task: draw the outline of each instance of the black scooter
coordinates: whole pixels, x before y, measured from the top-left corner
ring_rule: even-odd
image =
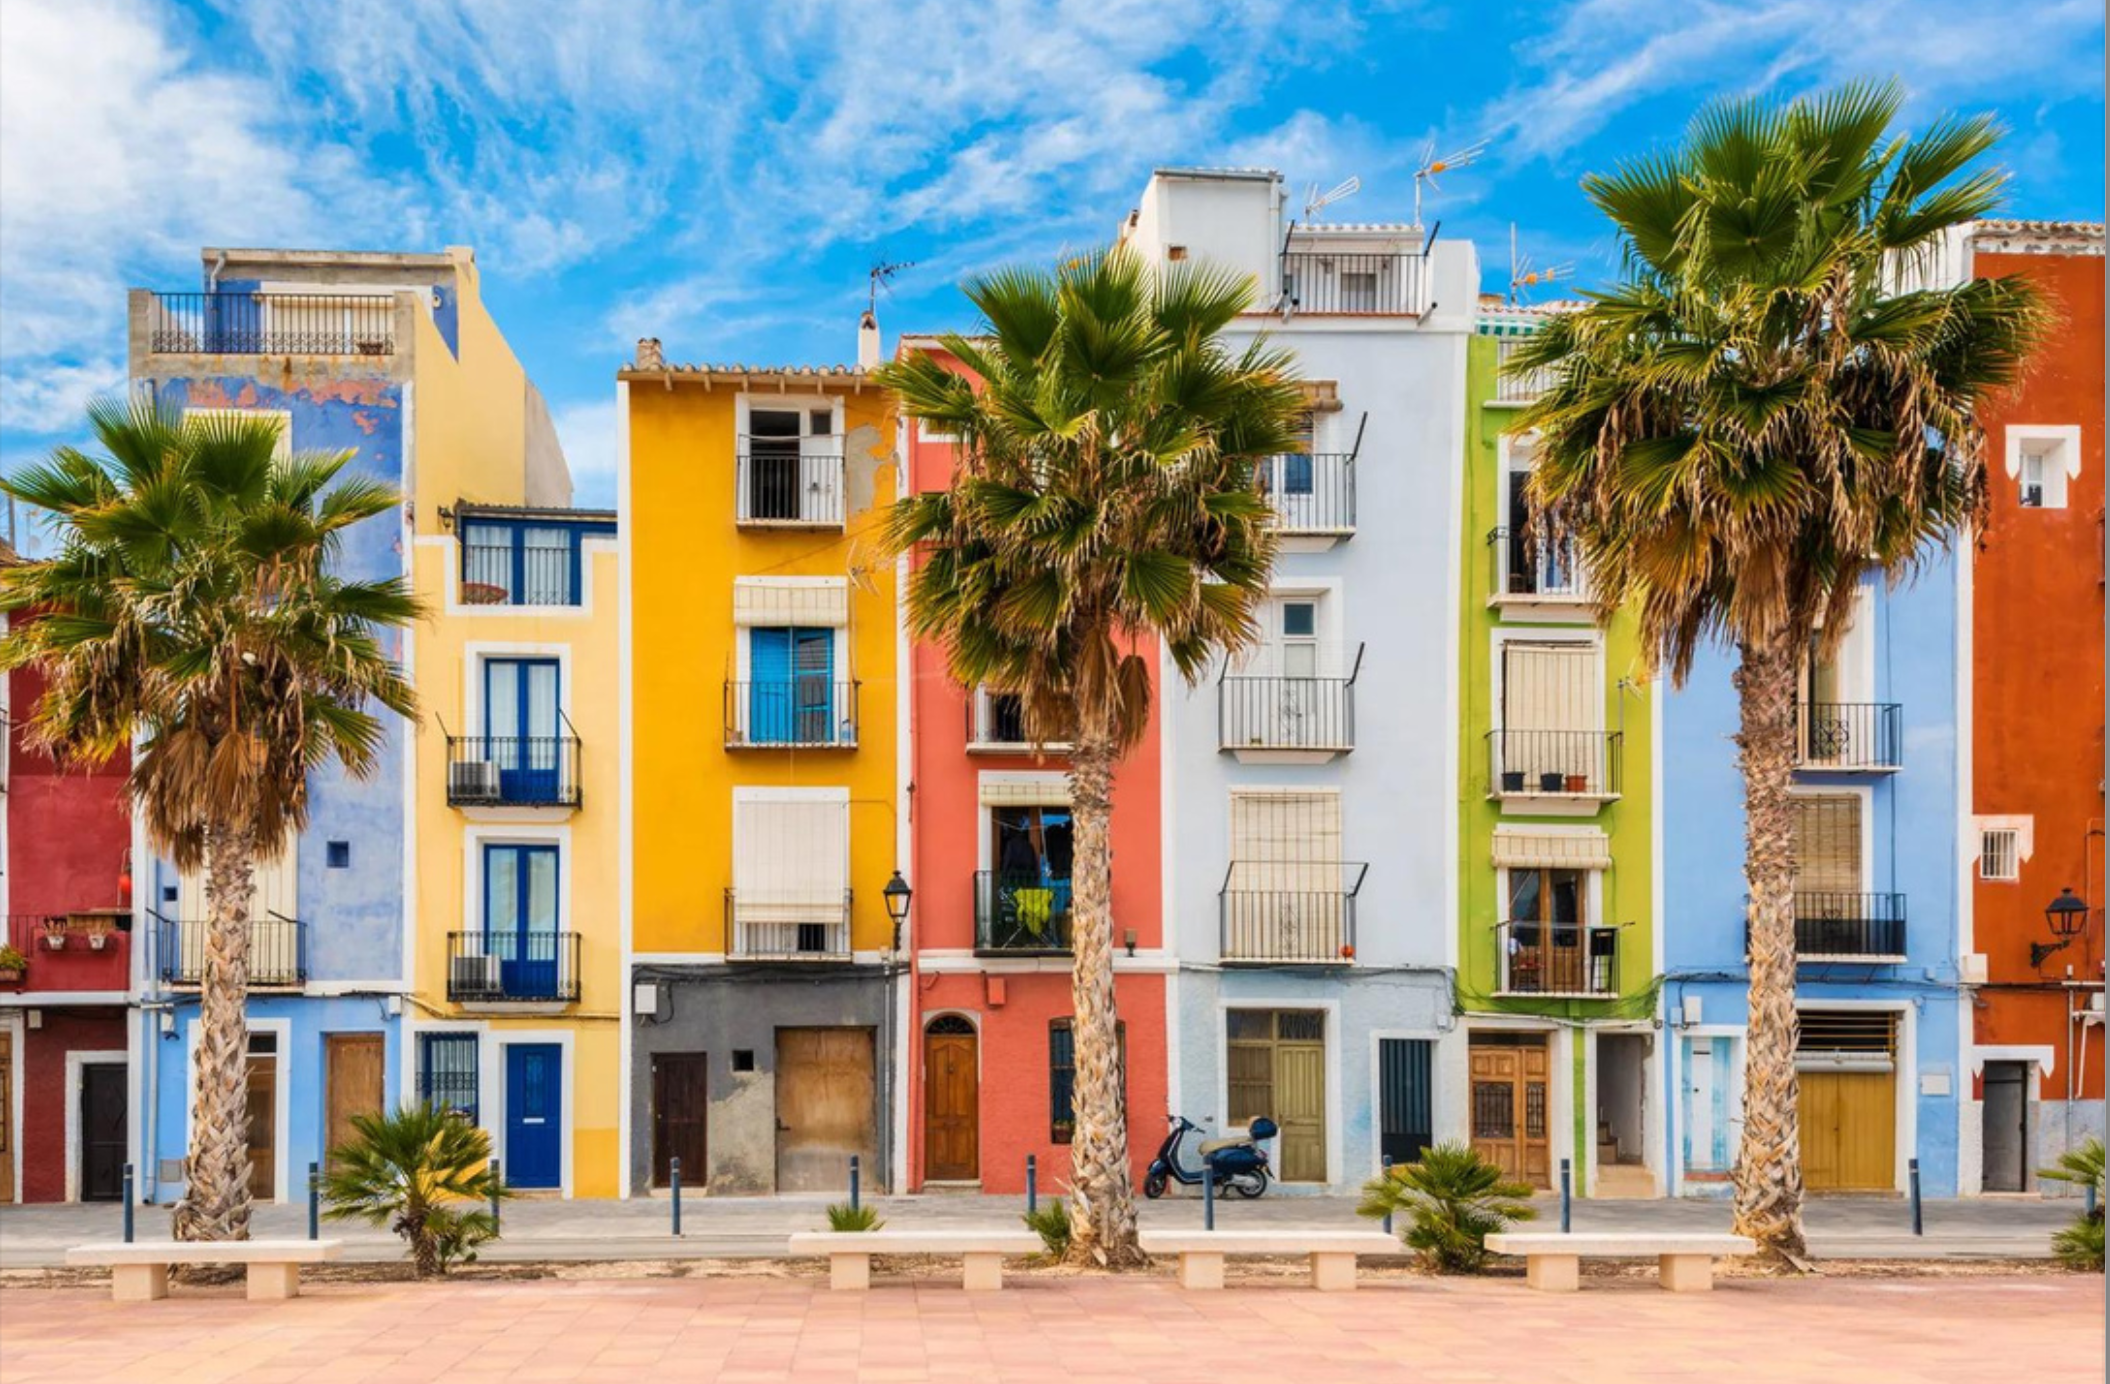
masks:
[[[1230,1189],[1249,1199],[1262,1197],[1270,1181],[1267,1154],[1258,1142],[1275,1137],[1279,1129],[1271,1119],[1262,1117],[1253,1121],[1248,1133],[1202,1141],[1196,1151],[1217,1189]],[[1183,1165],[1180,1157],[1181,1145],[1187,1133],[1201,1133],[1201,1128],[1182,1116],[1172,1115],[1167,1117],[1171,1127],[1145,1177],[1142,1190],[1148,1199],[1161,1198],[1173,1180],[1190,1187],[1201,1185],[1204,1170]]]

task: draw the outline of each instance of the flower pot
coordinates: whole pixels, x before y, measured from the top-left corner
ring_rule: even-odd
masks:
[[[109,939],[107,934],[93,934],[88,937],[88,942],[91,949],[99,951],[105,949]]]
[[[1565,779],[1565,791],[1574,794],[1580,794],[1588,791],[1588,780],[1586,775],[1580,774],[1568,774]]]
[[[1501,775],[1501,788],[1506,793],[1521,793],[1525,783],[1525,774],[1521,771],[1504,771]]]
[[[1558,793],[1562,791],[1565,780],[1562,774],[1555,772],[1542,772],[1539,778],[1539,787],[1541,792],[1548,793]]]
[[[63,949],[67,940],[64,933],[47,933],[44,939],[46,946],[54,951]]]
[[[0,969],[0,984],[19,983],[24,975],[20,968],[7,967]]]

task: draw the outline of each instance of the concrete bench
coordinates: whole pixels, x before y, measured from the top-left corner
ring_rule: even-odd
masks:
[[[1307,1256],[1313,1287],[1321,1291],[1346,1291],[1357,1287],[1357,1258],[1362,1255],[1397,1255],[1403,1252],[1398,1240],[1381,1232],[1281,1229],[1225,1231],[1187,1230],[1174,1231],[1144,1229],[1139,1236],[1141,1248],[1152,1255],[1177,1255],[1180,1285],[1186,1289],[1213,1290],[1224,1287],[1224,1261],[1227,1256]]]
[[[134,1302],[158,1300],[167,1297],[169,1268],[176,1265],[246,1265],[247,1296],[251,1301],[289,1299],[298,1295],[299,1265],[334,1261],[343,1253],[341,1240],[249,1240],[245,1241],[97,1243],[73,1247],[66,1252],[67,1265],[112,1268],[112,1301]]]
[[[1579,1286],[1579,1263],[1582,1258],[1658,1258],[1660,1287],[1672,1292],[1700,1292],[1711,1290],[1714,1258],[1755,1253],[1755,1245],[1748,1237],[1719,1233],[1529,1233],[1499,1232],[1486,1237],[1487,1249],[1500,1255],[1526,1258],[1528,1286],[1545,1291],[1576,1291]]]
[[[972,1291],[993,1291],[1002,1288],[1002,1261],[1005,1256],[1021,1256],[1042,1252],[1045,1246],[1038,1235],[1029,1231],[981,1230],[879,1230],[866,1232],[802,1232],[789,1236],[788,1253],[793,1257],[827,1257],[830,1267],[831,1289],[862,1291],[870,1286],[870,1260],[874,1254],[913,1254],[962,1257],[965,1289]]]

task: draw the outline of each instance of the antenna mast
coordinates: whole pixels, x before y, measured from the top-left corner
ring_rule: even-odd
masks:
[[[1457,170],[1475,163],[1487,148],[1488,140],[1479,141],[1441,158],[1436,157],[1436,145],[1432,139],[1425,148],[1421,163],[1414,174],[1414,223],[1418,228],[1422,223],[1422,197],[1425,183],[1430,189],[1441,191],[1440,184],[1436,180],[1437,175]]]
[[[868,272],[868,313],[876,314],[876,294],[883,288],[890,290],[891,281],[900,273],[915,266],[915,261],[892,262],[880,260]]]
[[[1511,306],[1517,305],[1521,290],[1572,278],[1574,273],[1573,263],[1561,263],[1542,269],[1535,268],[1530,258],[1520,253],[1516,226],[1513,222],[1510,228],[1510,251],[1511,273],[1507,300]]]

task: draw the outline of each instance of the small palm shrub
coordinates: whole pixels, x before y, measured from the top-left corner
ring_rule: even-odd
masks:
[[[1057,1197],[1046,1202],[1037,1209],[1023,1214],[1021,1218],[1025,1225],[1039,1236],[1049,1257],[1060,1261],[1066,1254],[1071,1236],[1071,1227],[1065,1198]]]
[[[2095,1188],[2095,1206],[2053,1237],[2053,1251],[2060,1260],[2073,1268],[2100,1272],[2105,1265],[2105,1147],[2102,1141],[2090,1138],[2077,1148],[2063,1153],[2053,1167],[2040,1170],[2039,1177]]]
[[[1486,1257],[1485,1238],[1515,1222],[1533,1219],[1537,1213],[1528,1200],[1532,1189],[1527,1184],[1505,1180],[1500,1170],[1462,1143],[1440,1143],[1425,1150],[1420,1161],[1392,1167],[1389,1172],[1365,1184],[1358,1214],[1375,1220],[1390,1215],[1407,1217],[1408,1224],[1401,1238],[1427,1264],[1445,1272],[1473,1272],[1481,1267]]]
[[[827,1216],[830,1230],[834,1232],[855,1233],[878,1231],[885,1223],[875,1206],[865,1203],[854,1206],[848,1203],[838,1203],[827,1206]]]
[[[361,1220],[388,1227],[405,1240],[418,1278],[444,1274],[454,1262],[475,1262],[477,1246],[499,1235],[499,1226],[487,1208],[491,1200],[512,1195],[491,1171],[489,1135],[449,1108],[422,1101],[390,1113],[352,1117],[357,1138],[330,1151],[331,1168],[320,1185],[330,1220]]]

